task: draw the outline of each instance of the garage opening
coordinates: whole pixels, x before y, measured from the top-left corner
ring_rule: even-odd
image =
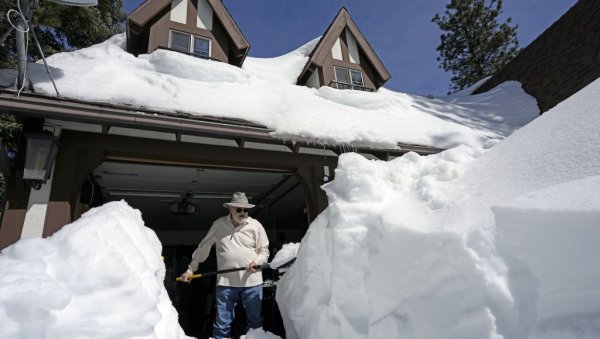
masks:
[[[249,215],[262,223],[269,237],[271,259],[284,243],[299,242],[308,228],[306,195],[296,173],[287,171],[198,166],[186,166],[118,161],[105,161],[94,170],[82,188],[81,203],[92,207],[109,201],[124,200],[132,207],[140,210],[146,226],[154,230],[162,243],[166,270],[165,286],[179,314],[179,321],[186,334],[200,338],[211,337],[214,315],[215,277],[197,279],[190,284],[176,283],[175,278],[185,271],[192,253],[215,219],[228,214],[222,203],[230,201],[232,194],[237,191],[245,192],[249,199],[256,206]],[[264,329],[284,337],[283,325],[274,299],[276,290],[277,272],[266,270],[263,275],[265,281],[263,310],[264,320]],[[198,272],[207,272],[217,270],[214,249],[208,260],[200,265]],[[241,307],[236,314],[235,334],[241,334],[245,321]]]

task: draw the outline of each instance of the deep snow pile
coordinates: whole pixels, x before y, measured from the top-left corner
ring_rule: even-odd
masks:
[[[73,223],[64,227],[49,238],[23,239],[0,252],[0,338],[187,338],[178,324],[178,316],[170,301],[164,286],[165,267],[161,260],[161,245],[153,231],[145,227],[140,213],[122,201],[109,203],[89,211]]]
[[[600,338],[600,268],[596,261],[600,254],[600,127],[600,79],[596,81],[489,150],[463,146],[432,156],[422,157],[411,153],[389,162],[369,161],[355,154],[342,154],[334,181],[324,186],[329,198],[329,206],[310,227],[299,248],[297,261],[280,282],[277,295],[289,338],[459,338],[463,339],[514,338]]]
[[[166,112],[242,119],[260,124],[274,130],[273,135],[281,138],[329,143],[350,143],[371,146],[396,148],[398,142],[447,148],[461,144],[480,145],[491,139],[498,140],[537,117],[539,112],[535,100],[524,92],[518,82],[505,83],[485,94],[474,96],[455,96],[451,98],[432,99],[384,90],[373,93],[334,89],[326,86],[317,90],[294,84],[318,40],[316,39],[285,55],[271,59],[247,58],[242,69],[228,64],[196,58],[167,50],[158,50],[148,55],[134,56],[124,51],[125,35],[118,35],[103,43],[73,52],[55,54],[47,59],[62,97]],[[55,92],[43,64],[29,64],[27,76],[32,80],[36,93],[54,96]],[[0,75],[0,86],[8,87],[15,83],[15,70],[1,70]]]

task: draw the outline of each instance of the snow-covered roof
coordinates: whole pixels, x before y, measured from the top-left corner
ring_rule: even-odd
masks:
[[[330,199],[329,207],[312,223],[297,250],[297,260],[278,283],[276,299],[286,327],[286,338],[475,338],[528,338],[543,339],[566,338],[599,338],[598,317],[600,269],[595,260],[600,255],[598,222],[600,214],[600,140],[597,104],[600,99],[600,79],[489,150],[462,146],[425,158],[412,152],[389,162],[370,161],[353,153],[341,155],[335,179],[324,187]],[[94,208],[50,237],[23,239],[0,252],[0,338],[24,338],[187,338],[178,323],[178,317],[165,289],[166,267],[160,259],[161,245],[155,233],[144,225],[142,215],[122,201]],[[275,338],[260,330],[246,338]]]
[[[501,139],[538,116],[536,101],[522,90],[519,84],[514,82],[505,83],[486,93],[474,96],[462,95],[432,99],[383,89],[370,93],[324,87],[315,89],[294,85],[318,39],[314,40],[287,54],[274,58],[247,58],[242,69],[223,63],[201,59],[166,50],[158,50],[148,55],[133,56],[125,51],[126,39],[122,33],[103,43],[76,51],[56,54],[47,59],[61,96],[89,102],[122,105],[149,111],[176,113],[201,117],[208,116],[241,119],[263,125],[273,130],[272,137],[321,143],[348,144],[387,148],[396,148],[399,143],[448,148],[460,144],[481,145],[490,140]],[[32,82],[36,93],[51,96],[57,95],[42,63],[28,65],[27,75]],[[16,74],[15,70],[1,70],[0,85],[7,87],[13,85]]]

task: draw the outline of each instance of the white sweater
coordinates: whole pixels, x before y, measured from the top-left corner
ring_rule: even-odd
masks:
[[[248,217],[246,223],[235,227],[232,223],[229,214],[214,221],[206,236],[200,243],[192,255],[192,259],[188,267],[189,272],[194,272],[198,267],[199,263],[205,261],[209,254],[213,244],[216,245],[217,266],[218,270],[243,267],[253,260],[257,266],[267,262],[269,255],[268,247],[269,243],[266,233],[262,225],[255,219]],[[236,272],[232,272],[218,275],[217,280],[217,286],[244,287],[252,287],[262,284],[262,272],[258,271],[253,273],[243,270]]]

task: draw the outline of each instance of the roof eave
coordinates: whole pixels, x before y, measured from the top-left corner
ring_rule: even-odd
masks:
[[[223,119],[211,117],[192,117],[176,113],[159,112],[128,107],[92,103],[68,99],[23,93],[19,98],[15,97],[13,92],[0,90],[0,112],[12,114],[19,116],[43,118],[122,127],[176,133],[181,133],[220,138],[239,139],[274,144],[287,145],[292,142],[277,138],[272,135],[274,131],[264,126],[241,120]],[[351,149],[356,152],[373,154],[382,159],[391,156],[399,156],[407,152],[412,151],[422,154],[431,154],[438,153],[444,149],[423,145],[417,145],[398,143],[398,148],[385,148],[385,147],[353,145],[350,149],[347,144],[337,144],[333,143],[325,147],[339,154]],[[294,142],[294,147],[316,148],[314,140],[300,140]],[[317,148],[323,149],[321,145]]]
[[[146,0],[135,9],[127,16],[127,20],[131,21],[140,27],[144,27],[151,19],[165,7],[170,4],[170,0]]]
[[[248,53],[250,45],[237,24],[221,0],[208,0],[218,18],[225,27],[227,33],[239,51],[244,51],[244,55],[242,59],[242,64],[245,59]]]

